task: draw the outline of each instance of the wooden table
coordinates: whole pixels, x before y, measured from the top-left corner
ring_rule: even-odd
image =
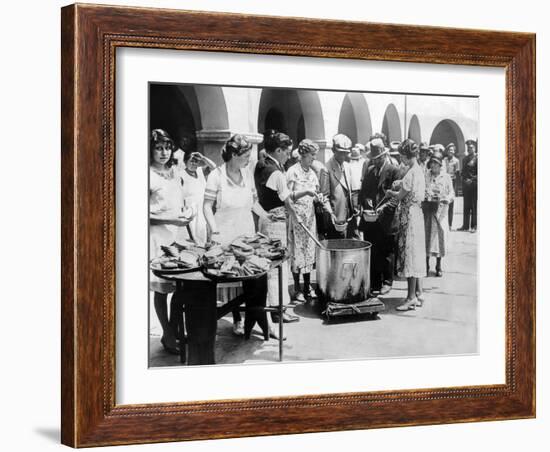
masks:
[[[153,269],[155,275],[176,283],[176,291],[174,295],[178,308],[185,313],[185,328],[180,328],[179,334],[181,362],[190,365],[200,365],[215,364],[215,344],[217,329],[217,320],[224,316],[247,301],[244,293],[238,296],[221,306],[217,307],[217,286],[221,283],[240,281],[240,278],[221,278],[213,279],[206,276],[199,270],[185,273],[173,274],[168,274]],[[262,305],[243,308],[246,313],[245,318],[252,319],[252,326],[245,323],[245,332],[247,327],[251,328],[261,315],[268,315],[272,312],[277,312],[279,316],[279,361],[283,361],[283,315],[285,308],[283,304],[283,282],[282,265],[286,258],[272,262],[271,269],[278,268],[278,306],[274,307]],[[260,285],[259,278],[266,278],[265,285],[267,289],[267,275],[263,274],[253,278],[242,279],[243,285],[252,284]]]

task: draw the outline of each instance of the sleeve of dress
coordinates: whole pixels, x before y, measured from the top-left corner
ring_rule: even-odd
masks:
[[[296,173],[292,166],[286,173],[287,186],[288,186],[289,191],[293,191],[294,187],[294,183],[296,180]]]
[[[280,200],[284,202],[290,194],[290,192],[288,188],[285,174],[278,170],[272,173],[268,179],[266,183],[266,187],[270,188],[272,190],[276,191],[278,195]]]
[[[218,193],[220,189],[220,170],[216,169],[210,173],[207,179],[204,198],[206,200],[212,201],[216,201]]]

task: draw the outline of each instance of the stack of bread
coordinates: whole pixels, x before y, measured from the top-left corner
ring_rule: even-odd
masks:
[[[285,251],[279,240],[272,240],[262,234],[258,234],[243,236],[237,238],[228,246],[224,247],[217,245],[210,247],[203,256],[203,262],[206,273],[217,276],[232,277],[241,277],[259,275],[267,272],[271,269],[272,260],[280,259],[284,257]]]

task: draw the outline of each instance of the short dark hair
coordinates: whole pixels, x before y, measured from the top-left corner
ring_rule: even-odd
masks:
[[[222,149],[222,159],[226,162],[230,161],[234,156],[240,156],[247,152],[252,148],[252,144],[247,141],[245,137],[239,134],[235,134],[227,141]]]
[[[418,146],[413,139],[407,139],[403,141],[402,141],[398,147],[398,152],[405,157],[409,159],[415,157],[417,157],[418,153]]]
[[[157,144],[162,143],[168,143],[170,147],[171,153],[170,159],[166,165],[169,167],[173,165],[173,153],[175,149],[175,145],[174,142],[168,133],[162,129],[155,129],[152,130],[149,142],[149,152],[150,164],[153,160],[153,152]]]
[[[287,135],[283,133],[270,129],[264,133],[264,146],[267,152],[271,153],[275,151],[279,148],[287,148],[293,145],[292,139]]]

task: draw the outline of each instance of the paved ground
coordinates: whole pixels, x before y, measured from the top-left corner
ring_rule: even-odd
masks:
[[[301,305],[290,308],[290,312],[300,316],[300,322],[283,325],[287,339],[284,345],[284,361],[335,359],[348,359],[432,355],[466,354],[477,353],[477,235],[466,232],[451,231],[450,255],[443,259],[444,276],[439,278],[432,276],[424,279],[425,305],[415,311],[401,312],[394,310],[406,295],[406,281],[395,281],[393,290],[382,299],[387,308],[376,321],[358,317],[351,317],[333,320],[329,323],[321,319],[313,307]],[[232,363],[273,362],[278,361],[278,342],[274,340],[264,342],[259,333],[247,341],[232,334],[231,314],[218,321],[218,333],[216,349],[216,362],[220,364]],[[178,356],[165,354],[160,344],[161,329],[154,313],[151,317],[150,346],[151,367],[180,365]],[[462,223],[461,197],[455,203],[455,217],[453,227],[460,227]]]

